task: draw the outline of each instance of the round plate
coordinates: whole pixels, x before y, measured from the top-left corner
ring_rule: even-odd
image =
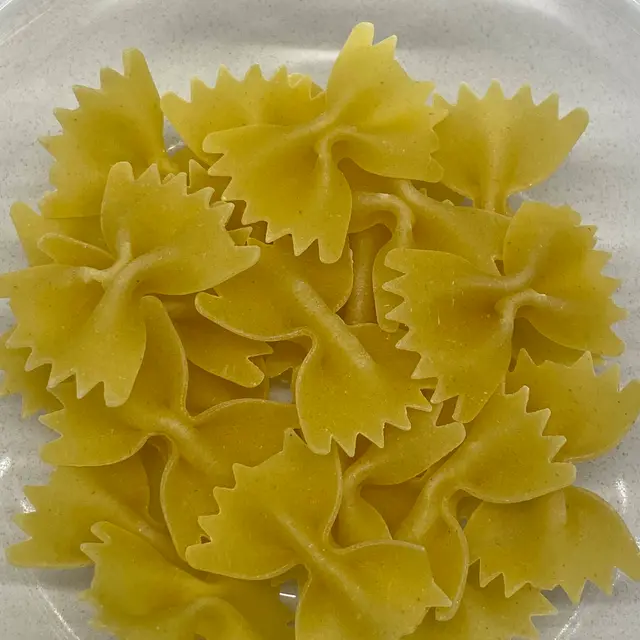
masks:
[[[173,0],[0,0],[0,267],[4,271],[24,264],[8,214],[10,203],[18,199],[34,204],[47,187],[48,155],[36,142],[38,136],[57,131],[53,106],[74,107],[71,84],[97,85],[100,65],[120,66],[121,50],[133,46],[144,50],[161,92],[171,89],[187,96],[188,78],[195,74],[212,83],[221,62],[238,74],[257,61],[270,72],[283,63],[324,83],[332,61],[352,26],[363,19],[376,23],[378,36],[399,35],[399,56],[413,76],[436,81],[439,92],[452,99],[461,80],[483,93],[493,77],[501,80],[509,93],[525,82],[532,85],[537,100],[557,90],[563,113],[580,104],[588,109],[592,122],[568,161],[553,178],[524,197],[573,205],[588,224],[598,224],[601,246],[614,253],[610,272],[625,280],[617,301],[630,310],[630,318],[618,328],[628,347],[621,361],[625,378],[640,374],[640,169],[640,6],[633,0],[321,0]],[[76,596],[90,581],[90,571],[54,572],[15,570],[0,557],[0,638],[19,640],[94,640],[105,636],[89,627],[90,608]],[[555,592],[551,597],[560,610],[555,618],[537,620],[543,639],[634,640],[640,635],[640,586],[620,577],[612,599],[589,587],[577,609]],[[11,519],[14,514],[30,508],[22,493],[22,485],[44,483],[48,470],[37,460],[37,447],[48,435],[35,419],[20,423],[18,400],[12,398],[0,404],[0,546],[4,547],[22,538]],[[607,499],[620,512],[636,537],[640,534],[640,434],[636,428],[616,451],[579,469],[579,482]],[[2,306],[3,329],[11,323],[7,306]]]

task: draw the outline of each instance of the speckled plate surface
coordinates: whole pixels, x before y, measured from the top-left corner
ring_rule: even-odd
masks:
[[[33,204],[47,187],[48,158],[36,142],[37,136],[56,131],[53,106],[75,106],[69,86],[74,83],[96,85],[100,65],[119,66],[122,48],[135,46],[144,50],[161,91],[172,89],[186,95],[190,74],[212,82],[220,62],[240,73],[257,60],[270,71],[282,62],[324,83],[332,60],[353,24],[364,19],[375,23],[379,37],[395,33],[400,37],[399,55],[413,76],[435,80],[444,96],[452,98],[462,79],[483,92],[493,77],[501,80],[509,91],[530,82],[538,99],[558,90],[563,111],[582,104],[591,114],[591,124],[566,165],[548,182],[526,196],[557,204],[568,203],[582,213],[586,222],[598,224],[601,246],[615,253],[610,272],[625,279],[617,300],[630,311],[630,319],[618,329],[628,346],[621,363],[626,377],[640,374],[640,4],[635,0],[105,0],[0,0],[0,266],[3,271],[23,264],[8,214],[10,202],[18,198]],[[95,640],[106,637],[89,627],[89,606],[77,600],[77,593],[89,584],[90,571],[34,572],[13,569],[0,556],[0,638],[4,640]],[[640,586],[620,577],[611,600],[590,587],[578,608],[552,593],[560,615],[537,623],[545,640],[637,640],[640,636]],[[37,459],[37,448],[48,436],[36,420],[20,423],[17,399],[0,403],[0,547],[21,539],[10,518],[17,512],[31,508],[22,495],[22,484],[45,482],[48,471]],[[640,433],[637,427],[617,450],[596,462],[579,467],[579,483],[599,493],[618,509],[636,537],[640,537]],[[10,324],[8,309],[2,305],[2,328]]]

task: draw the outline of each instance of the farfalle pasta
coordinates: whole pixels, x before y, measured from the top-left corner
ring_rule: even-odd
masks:
[[[242,221],[249,224],[261,221],[268,223],[267,240],[271,242],[289,234],[292,238],[294,251],[297,256],[316,241],[322,262],[335,262],[342,254],[351,214],[351,189],[336,160],[348,157],[365,170],[385,176],[438,182],[442,169],[430,156],[438,143],[432,127],[443,114],[424,104],[432,89],[431,83],[413,81],[394,59],[395,39],[389,38],[373,46],[373,26],[362,24],[355,28],[337,59],[324,92],[315,95],[309,87],[308,100],[318,104],[317,110],[305,109],[309,116],[303,122],[254,124],[209,133],[203,143],[204,152],[223,155],[211,168],[212,174],[232,177],[226,196],[248,202]]]
[[[594,249],[594,228],[580,225],[579,215],[568,207],[555,208],[541,203],[525,202],[513,217],[504,239],[503,273],[489,274],[458,254],[430,250],[394,249],[388,254],[386,265],[406,275],[388,283],[385,287],[405,300],[387,316],[408,326],[409,331],[399,344],[400,348],[417,352],[422,357],[413,377],[438,377],[438,384],[432,400],[439,402],[457,396],[458,400],[454,416],[464,422],[473,419],[506,375],[511,358],[511,343],[516,316],[528,320],[544,337],[565,347],[607,355],[620,355],[623,345],[610,326],[627,315],[610,299],[619,282],[600,273],[609,258],[608,254]]]
[[[449,202],[441,203],[429,197],[410,182],[397,180],[387,187],[394,194],[361,192],[355,192],[351,225],[351,231],[361,232],[381,224],[388,227],[391,232],[391,238],[379,247],[372,262],[371,278],[377,322],[386,330],[393,331],[399,325],[387,315],[398,306],[400,299],[385,286],[398,275],[396,271],[384,262],[392,249],[433,249],[443,252],[449,252],[464,257],[482,269],[492,273],[499,273],[495,262],[502,259],[503,245],[509,221],[506,217],[493,212],[466,207],[456,207]]]
[[[471,199],[476,206],[493,211],[508,213],[508,196],[528,188],[548,178],[561,164],[587,126],[589,117],[584,109],[576,109],[559,119],[559,96],[553,94],[537,105],[533,101],[530,87],[524,86],[511,98],[506,98],[499,83],[494,81],[483,98],[478,98],[466,84],[461,85],[456,105],[451,105],[438,95],[433,102],[448,113],[446,120],[436,125],[439,147],[434,156],[443,168],[442,183],[458,193]]]
[[[37,209],[18,201],[9,212],[30,267],[0,276],[0,295],[8,298],[15,321],[0,340],[1,394],[21,394],[23,418],[37,414],[52,434],[39,453],[54,469],[47,485],[24,488],[33,510],[15,518],[27,538],[6,550],[10,562],[22,567],[95,567],[87,599],[95,605],[97,623],[123,640],[427,640],[507,640],[537,637],[533,618],[555,613],[544,592],[559,586],[577,603],[588,580],[610,594],[616,568],[640,580],[640,555],[636,541],[615,510],[594,493],[576,486],[576,467],[617,447],[640,413],[640,381],[621,386],[619,367],[607,361],[625,348],[612,327],[626,315],[611,299],[620,282],[601,273],[610,256],[596,248],[595,232],[571,207],[527,201],[515,210],[508,197],[544,180],[560,166],[588,123],[582,108],[559,119],[556,94],[536,105],[526,85],[509,98],[495,82],[481,99],[463,84],[455,105],[433,96],[434,83],[411,79],[396,60],[394,37],[374,44],[372,24],[356,25],[331,70],[326,88],[284,67],[268,78],[256,64],[239,80],[222,67],[214,87],[192,80],[190,100],[158,92],[141,52],[124,52],[124,73],[103,69],[99,89],[75,88],[79,108],[56,111],[63,132],[42,141],[54,157],[51,191]],[[297,583],[296,613],[281,603],[278,590],[287,582]],[[166,117],[182,142],[168,150],[162,135]]]
[[[220,68],[215,87],[211,88],[199,79],[191,80],[191,102],[185,101],[175,94],[169,93],[162,98],[162,109],[189,149],[198,157],[209,164],[216,158],[215,154],[207,153],[203,147],[204,140],[210,133],[256,125],[291,126],[305,123],[318,117],[323,107],[324,95],[308,76],[288,73],[285,67],[280,68],[271,79],[265,79],[259,66],[253,65],[242,80],[236,80],[224,66]]]
[[[51,263],[0,276],[0,294],[9,298],[17,323],[7,342],[11,347],[30,347],[29,367],[51,364],[49,384],[53,387],[74,374],[80,397],[102,382],[105,399],[112,407],[122,404],[131,392],[144,353],[146,329],[141,308],[141,300],[150,294],[183,295],[207,289],[240,272],[258,260],[257,248],[236,246],[224,225],[230,213],[230,205],[218,204],[211,207],[207,189],[188,196],[183,173],[162,183],[156,165],[152,166],[136,181],[130,164],[118,163],[111,169],[105,190],[101,216],[102,231],[108,251],[56,233],[45,233],[38,242],[38,248],[52,259]]]
[[[485,584],[496,575],[503,574],[507,597],[516,592],[523,584],[530,584],[539,589],[551,589],[560,586],[574,602],[578,602],[588,579],[607,594],[612,594],[614,569],[619,568],[633,579],[640,580],[640,559],[635,541],[614,509],[592,492],[576,487],[568,487],[527,502],[501,505],[484,503],[477,508],[469,520],[465,532],[470,545],[471,561],[479,560],[481,584]],[[591,532],[589,536],[582,536],[586,527]]]
[[[369,484],[380,486],[399,485],[421,475],[454,450],[462,443],[466,435],[464,427],[458,422],[440,426],[436,423],[441,407],[429,413],[415,411],[411,413],[411,428],[408,432],[392,431],[387,433],[384,448],[379,448],[373,444],[345,470],[342,503],[338,516],[336,538],[344,544],[354,544],[368,540],[374,530],[380,539],[391,538],[387,525],[378,512],[360,496],[364,485]]]
[[[423,547],[393,540],[371,541],[344,548],[335,547],[329,537],[341,494],[341,466],[336,451],[324,456],[315,455],[293,432],[288,432],[282,451],[253,471],[238,465],[235,469],[236,485],[234,489],[215,491],[220,508],[220,514],[203,518],[202,525],[209,538],[209,542],[189,548],[187,559],[195,568],[245,580],[268,579],[282,574],[302,563],[308,574],[303,586],[296,618],[296,632],[303,637],[343,638],[347,637],[398,638],[413,629],[429,607],[446,604],[447,598],[431,579],[428,558]],[[294,481],[296,488],[287,490]]]
[[[257,357],[273,353],[271,347],[264,342],[248,339],[226,330],[219,325],[211,322],[198,313],[195,304],[195,296],[175,296],[163,298],[164,305],[168,312],[180,337],[186,356],[194,365],[214,375],[244,387],[257,387],[264,379],[264,373],[256,361]]]
[[[165,519],[178,551],[183,554],[186,547],[199,541],[201,533],[197,523],[198,516],[216,507],[211,491],[200,491],[202,485],[221,486],[233,485],[233,464],[256,465],[279,451],[285,430],[299,426],[294,406],[261,399],[245,398],[218,404],[195,417],[188,413],[185,406],[188,374],[184,352],[177,334],[161,304],[150,298],[147,344],[141,371],[128,401],[111,411],[96,390],[79,399],[72,384],[62,383],[54,393],[64,408],[41,418],[45,424],[60,434],[59,438],[47,443],[41,452],[44,460],[50,464],[70,466],[103,466],[127,459],[141,449],[151,437],[162,437],[171,444],[162,480],[161,497]],[[170,377],[161,375],[166,366],[172,373]]]
[[[357,434],[361,433],[374,442],[382,444],[384,425],[388,424],[404,429],[410,429],[407,407],[430,409],[430,404],[422,393],[423,381],[411,379],[412,359],[395,348],[395,339],[376,325],[348,325],[335,313],[345,302],[352,285],[352,266],[349,252],[345,250],[340,261],[328,265],[321,262],[311,250],[299,257],[293,254],[290,241],[283,239],[269,245],[253,242],[252,246],[260,246],[261,258],[255,266],[216,288],[217,295],[199,294],[196,301],[197,308],[205,317],[245,337],[260,340],[282,340],[300,337],[311,337],[312,344],[296,375],[295,396],[302,429],[308,445],[318,453],[328,453],[333,438],[350,454],[354,453]],[[340,403],[345,394],[349,399],[348,403]]]
[[[163,137],[163,114],[160,107],[160,97],[142,53],[132,48],[123,53],[124,75],[108,68],[103,69],[100,76],[101,86],[100,90],[79,86],[73,89],[80,107],[76,110],[56,109],[55,114],[63,129],[62,134],[43,138],[41,143],[55,159],[50,176],[51,182],[56,190],[44,196],[40,204],[44,218],[59,218],[94,217],[100,214],[107,178],[113,165],[123,161],[130,163],[136,176],[155,164],[163,175],[171,174],[177,169],[168,156]]]

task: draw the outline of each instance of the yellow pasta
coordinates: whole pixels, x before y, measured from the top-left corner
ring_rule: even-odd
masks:
[[[353,258],[353,284],[351,293],[341,312],[342,316],[347,324],[373,323],[377,320],[375,295],[374,290],[374,274],[375,264],[382,248],[388,243],[389,233],[381,224],[376,224],[363,230],[351,233],[349,237],[349,245],[351,249]]]
[[[395,331],[399,324],[389,319],[388,314],[396,308],[400,301],[397,295],[385,288],[386,284],[397,276],[397,271],[384,264],[390,250],[401,248],[435,249],[460,255],[488,273],[498,274],[496,261],[502,258],[503,244],[509,222],[505,217],[495,213],[466,207],[456,207],[448,203],[441,203],[426,196],[408,181],[397,181],[392,187],[396,194],[357,192],[354,196],[351,230],[362,231],[378,224],[387,225],[392,232],[391,238],[377,252],[373,261],[371,278],[376,309],[377,322],[386,330]]]
[[[601,273],[610,255],[596,249],[595,231],[570,208],[529,201],[511,212],[508,196],[546,179],[562,163],[588,122],[580,108],[559,119],[556,94],[536,105],[527,86],[508,99],[496,82],[481,99],[463,85],[455,105],[431,96],[433,84],[411,79],[395,58],[395,37],[373,44],[373,25],[356,25],[321,89],[309,77],[281,69],[267,79],[256,64],[239,80],[222,67],[213,88],[193,79],[188,102],[169,92],[161,99],[140,51],[124,52],[124,74],[103,69],[100,89],[75,88],[79,108],[57,112],[63,133],[43,140],[54,157],[51,191],[40,202],[40,212],[19,201],[9,212],[30,267],[0,276],[0,295],[9,299],[15,325],[0,338],[1,395],[21,394],[23,418],[37,413],[54,434],[39,453],[54,469],[48,484],[24,489],[34,509],[15,518],[28,538],[7,550],[9,561],[24,567],[94,567],[88,598],[97,610],[96,622],[124,640],[423,640],[506,640],[537,637],[532,617],[555,611],[540,591],[560,587],[577,603],[588,580],[610,594],[615,568],[640,580],[639,545],[611,506],[575,484],[577,463],[593,459],[617,446],[640,414],[640,382],[620,386],[620,367],[607,361],[625,348],[611,327],[626,315],[611,299],[620,282]],[[278,591],[297,583],[296,614],[280,603]],[[163,138],[165,114],[182,139],[168,151]]]
[[[614,569],[619,568],[636,580],[640,580],[640,553],[633,537],[613,508],[590,491],[576,487],[567,488],[524,503],[499,505],[483,503],[471,516],[465,530],[470,545],[471,559],[480,561],[480,582],[482,586],[499,574],[504,575],[506,596],[516,593],[523,585],[528,584],[540,589],[552,589],[559,585],[575,603],[579,600],[587,580],[595,584],[607,594],[612,594]]]
[[[101,71],[101,86],[99,90],[79,86],[75,87],[74,92],[80,106],[77,110],[57,109],[56,116],[63,128],[62,135],[43,138],[41,143],[56,158],[49,177],[56,190],[43,198],[40,204],[44,216],[50,218],[67,218],[99,215],[107,177],[112,166],[121,161],[130,162],[136,177],[155,163],[163,174],[174,173],[174,168],[165,149],[163,138],[163,117],[158,93],[142,53],[132,48],[123,54],[124,76],[107,67]]]
[[[29,353],[28,349],[9,349],[6,344],[11,332],[10,331],[0,336],[0,368],[3,372],[3,378],[0,384],[0,396],[6,396],[14,394],[20,394],[22,399],[22,409],[21,414],[22,418],[26,418],[42,410],[52,411],[60,407],[56,399],[47,389],[47,384],[49,377],[49,368],[45,366],[38,367],[32,370],[25,369]]]
[[[157,169],[151,168],[135,181],[130,164],[116,164],[110,173],[102,211],[102,227],[109,252],[60,235],[45,235],[38,244],[42,251],[44,241],[54,263],[0,276],[0,295],[10,298],[17,325],[9,340],[10,347],[30,348],[29,368],[51,363],[51,387],[75,374],[79,394],[84,395],[102,381],[106,401],[111,406],[122,404],[128,397],[140,366],[145,343],[145,327],[140,305],[142,297],[153,293],[177,295],[191,293],[209,288],[245,269],[259,259],[256,247],[237,247],[223,226],[229,214],[228,205],[219,204],[210,209],[206,190],[187,196],[185,182],[180,176],[161,184]]]
[[[57,218],[47,218],[40,215],[25,204],[20,202],[13,205],[11,209],[11,217],[24,251],[31,266],[49,264],[54,261],[52,256],[47,254],[46,242],[42,247],[38,246],[45,235],[62,235],[95,246],[106,249],[100,225],[100,215],[94,215],[83,217]]]
[[[363,484],[386,485],[402,484],[423,473],[459,446],[465,437],[465,429],[459,422],[437,427],[438,408],[430,413],[411,411],[411,431],[388,430],[383,449],[370,444],[365,453],[345,470],[342,503],[337,522],[337,538],[342,545],[356,544],[371,539],[382,539],[391,537],[386,524],[378,512],[360,496]]]
[[[188,193],[194,193],[208,187],[213,189],[212,201],[219,201],[224,199],[224,192],[229,183],[229,179],[225,177],[213,176],[209,175],[207,168],[194,159],[191,152],[187,147],[176,153],[172,158],[174,163],[178,163],[180,159],[180,155],[184,154],[186,161],[185,166],[180,171],[188,174]],[[244,209],[244,202],[237,200],[234,204],[234,208],[227,224],[228,229],[237,228],[238,224],[231,224],[235,220],[240,220]],[[236,244],[242,245],[246,243],[235,238]],[[248,227],[245,229],[250,232],[252,228]]]
[[[244,398],[258,398],[267,399],[270,392],[270,384],[268,373],[260,385],[250,388],[240,386],[212,374],[189,362],[188,369],[188,381],[186,403],[187,412],[193,415],[200,414],[218,404],[232,400]]]
[[[406,637],[411,640],[511,640],[516,637],[534,640],[539,637],[531,618],[535,616],[545,616],[555,613],[555,609],[551,604],[540,592],[529,586],[525,586],[509,598],[504,596],[504,587],[500,579],[494,580],[485,586],[479,587],[477,575],[468,580],[459,611],[453,619],[445,622],[436,621],[430,615],[416,632]]]
[[[149,498],[148,511],[152,519],[159,523],[164,522],[164,516],[161,501],[161,486],[163,474],[170,448],[167,442],[158,437],[157,439],[153,439],[139,451],[137,455],[140,459],[143,465],[146,474],[149,487]]]
[[[440,145],[434,156],[444,169],[443,181],[446,186],[471,199],[477,207],[504,213],[508,211],[507,196],[526,189],[548,178],[564,160],[588,125],[588,115],[584,109],[576,109],[560,120],[558,114],[559,97],[554,93],[538,105],[534,104],[529,86],[522,87],[512,98],[506,98],[499,83],[493,81],[484,97],[480,99],[465,85],[461,85],[457,105],[451,105],[437,95],[434,104],[448,112],[448,117],[435,127]]]
[[[131,532],[103,521],[92,528],[93,533],[102,543],[84,543],[83,550],[96,564],[95,576],[86,597],[96,603],[99,612],[98,623],[119,633],[122,638],[139,640],[171,640],[177,637],[227,637],[242,640],[261,638],[268,640],[278,640],[292,637],[292,630],[288,627],[289,613],[278,600],[276,591],[266,583],[250,583],[223,579],[205,580],[183,565],[171,563],[143,539]]]
[[[310,252],[296,258],[286,238],[272,245],[253,244],[261,249],[260,262],[227,283],[216,287],[217,295],[199,294],[196,304],[201,313],[218,324],[245,337],[260,340],[281,340],[304,336],[312,338],[313,343],[296,376],[295,397],[302,430],[310,447],[318,453],[328,453],[333,438],[348,453],[353,454],[357,435],[361,433],[374,442],[382,444],[385,423],[406,429],[410,428],[406,407],[429,409],[430,405],[421,392],[424,383],[408,378],[414,363],[412,358],[395,349],[395,342],[375,325],[347,326],[334,312],[344,304],[351,287],[351,262],[347,250],[340,261],[326,266]],[[341,402],[347,396],[349,403]]]
[[[523,348],[532,360],[538,364],[548,361],[569,365],[574,363],[585,353],[583,351],[563,346],[545,337],[525,318],[515,317],[512,341],[512,360],[516,359]],[[601,358],[597,355],[592,355],[595,362]]]
[[[233,333],[207,320],[196,311],[195,296],[175,296],[163,298],[163,302],[171,317],[184,347],[187,358],[198,367],[212,374],[239,385],[247,387],[256,387],[264,380],[264,374],[253,358],[272,353],[271,347],[266,343],[248,339]]]
[[[442,115],[424,104],[432,89],[432,84],[412,81],[394,59],[395,39],[390,38],[373,46],[373,25],[360,24],[352,33],[335,63],[325,92],[313,98],[322,104],[322,111],[300,124],[259,124],[212,132],[204,139],[204,152],[223,155],[211,168],[211,173],[233,178],[226,192],[228,198],[245,200],[248,205],[242,220],[246,224],[263,221],[268,224],[267,241],[271,242],[287,235],[292,235],[294,254],[299,255],[317,240],[322,262],[336,262],[342,254],[350,219],[351,197],[349,186],[336,161],[333,149],[339,145],[341,158],[348,158],[367,171],[392,177],[437,181],[440,176],[440,167],[430,157],[437,143],[432,127]]]
[[[149,486],[144,467],[138,455],[112,466],[84,467],[59,467],[53,472],[47,485],[26,487],[25,492],[36,511],[17,515],[16,522],[31,538],[7,549],[9,561],[20,566],[57,568],[85,566],[91,564],[90,559],[81,551],[81,544],[97,540],[90,530],[95,522],[107,521],[131,531],[137,532],[170,558],[177,560],[177,556],[163,523],[153,520],[148,511],[150,496]]]
[[[292,378],[294,378],[305,357],[306,353],[305,347],[294,341],[280,341],[271,343],[272,353],[265,357],[265,372],[268,378],[276,378],[291,370]]]
[[[162,97],[162,109],[191,151],[207,164],[211,164],[216,158],[215,154],[208,153],[203,150],[203,140],[212,132],[254,125],[268,125],[289,126],[304,123],[314,119],[322,112],[324,105],[324,96],[313,84],[310,78],[296,74],[289,75],[282,66],[270,80],[265,79],[258,65],[253,65],[242,80],[236,80],[225,67],[221,66],[215,87],[211,88],[199,79],[191,80],[191,102],[184,101],[172,92]]]
[[[468,435],[460,446],[427,480],[410,512],[394,534],[394,538],[424,545],[429,550],[435,581],[453,602],[449,610],[438,612],[437,618],[447,619],[455,613],[462,597],[469,562],[467,544],[462,528],[456,518],[454,497],[461,491],[486,502],[497,504],[527,501],[569,485],[575,480],[575,468],[571,464],[552,461],[563,443],[563,437],[542,435],[549,415],[548,410],[526,413],[527,391],[523,389],[511,396],[498,391],[469,426]]]
[[[323,638],[339,640],[346,637],[399,638],[414,630],[428,607],[447,603],[447,599],[431,580],[427,556],[422,547],[392,540],[366,543],[342,549],[331,545],[329,534],[339,503],[341,483],[340,465],[335,451],[323,457],[313,454],[295,434],[290,432],[286,437],[283,451],[253,470],[240,466],[235,468],[236,484],[234,489],[214,491],[221,513],[201,519],[210,542],[192,547],[187,551],[187,559],[195,568],[242,579],[267,579],[284,573],[302,563],[310,574],[303,588],[296,616],[296,633],[301,637],[313,637],[321,628]]]
[[[525,352],[521,352],[514,370],[506,376],[506,387],[513,390],[525,385],[529,390],[528,410],[551,409],[551,414],[544,434],[563,436],[566,440],[557,458],[566,461],[585,461],[601,455],[617,445],[640,414],[640,381],[634,380],[619,391],[620,370],[616,364],[596,375],[591,355],[587,352],[571,367],[546,361],[537,367]]]
[[[41,418],[45,424],[59,433],[61,437],[46,444],[41,451],[44,461],[57,465],[94,466],[113,464],[131,457],[153,436],[165,437],[172,445],[162,480],[161,496],[165,518],[178,552],[182,554],[187,546],[199,541],[201,533],[197,523],[198,516],[217,509],[209,487],[233,484],[232,466],[236,463],[251,465],[258,464],[280,450],[285,429],[298,427],[294,406],[257,399],[242,399],[217,405],[194,418],[186,412],[185,397],[188,382],[186,361],[180,340],[159,301],[150,301],[148,338],[144,361],[129,399],[120,407],[111,409],[105,405],[98,389],[78,399],[72,384],[62,384],[54,392],[64,409]],[[173,372],[169,378],[162,374],[165,366]]]
[[[382,485],[364,484],[361,488],[361,497],[374,508],[383,519],[390,533],[397,530],[408,514],[415,503],[424,483],[423,477],[417,477],[405,483],[393,485]]]
[[[543,335],[565,347],[591,351],[607,355],[618,355],[624,346],[611,329],[611,324],[623,318],[626,314],[610,300],[619,282],[600,273],[609,256],[594,249],[593,228],[579,225],[579,215],[567,207],[555,208],[539,203],[524,203],[512,220],[505,238],[503,255],[504,275],[490,275],[462,257],[449,253],[409,249],[394,249],[387,255],[386,264],[406,275],[385,285],[388,290],[403,297],[405,301],[387,316],[409,326],[409,334],[399,342],[400,348],[417,352],[422,357],[414,377],[437,377],[439,382],[432,400],[437,403],[458,395],[455,418],[464,422],[472,420],[504,377],[511,359],[514,321],[517,316],[527,319]]]

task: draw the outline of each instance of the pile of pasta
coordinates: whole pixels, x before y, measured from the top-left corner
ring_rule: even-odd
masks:
[[[42,460],[55,467],[48,485],[25,488],[34,510],[16,517],[28,538],[7,550],[13,564],[32,567],[96,567],[88,596],[97,608],[97,623],[127,640],[397,640],[503,640],[537,635],[531,618],[555,612],[543,591],[560,587],[577,603],[588,580],[610,594],[616,568],[640,580],[640,556],[634,540],[615,510],[596,495],[575,485],[576,465],[615,448],[640,412],[640,382],[620,388],[618,368],[604,359],[622,353],[623,344],[610,328],[625,315],[611,298],[619,283],[601,272],[610,256],[595,248],[595,232],[570,208],[526,200],[514,212],[508,198],[547,178],[561,164],[587,125],[587,114],[578,108],[560,119],[557,95],[535,104],[527,86],[508,98],[495,82],[481,99],[463,85],[455,105],[432,93],[433,84],[412,80],[395,59],[394,37],[374,44],[372,24],[359,24],[337,57],[325,89],[283,68],[267,79],[256,65],[240,81],[221,68],[214,88],[194,79],[189,101],[170,93],[160,98],[141,52],[124,52],[124,74],[104,68],[99,89],[75,87],[79,108],[55,111],[63,132],[42,141],[55,160],[39,213],[19,202],[10,212],[30,267],[0,276],[0,295],[9,299],[16,324],[2,339],[3,392],[22,394],[24,416],[42,412],[41,421],[58,436],[41,447]],[[296,582],[298,591],[296,612],[280,602],[281,585]],[[168,149],[162,134],[166,118],[185,143]]]

